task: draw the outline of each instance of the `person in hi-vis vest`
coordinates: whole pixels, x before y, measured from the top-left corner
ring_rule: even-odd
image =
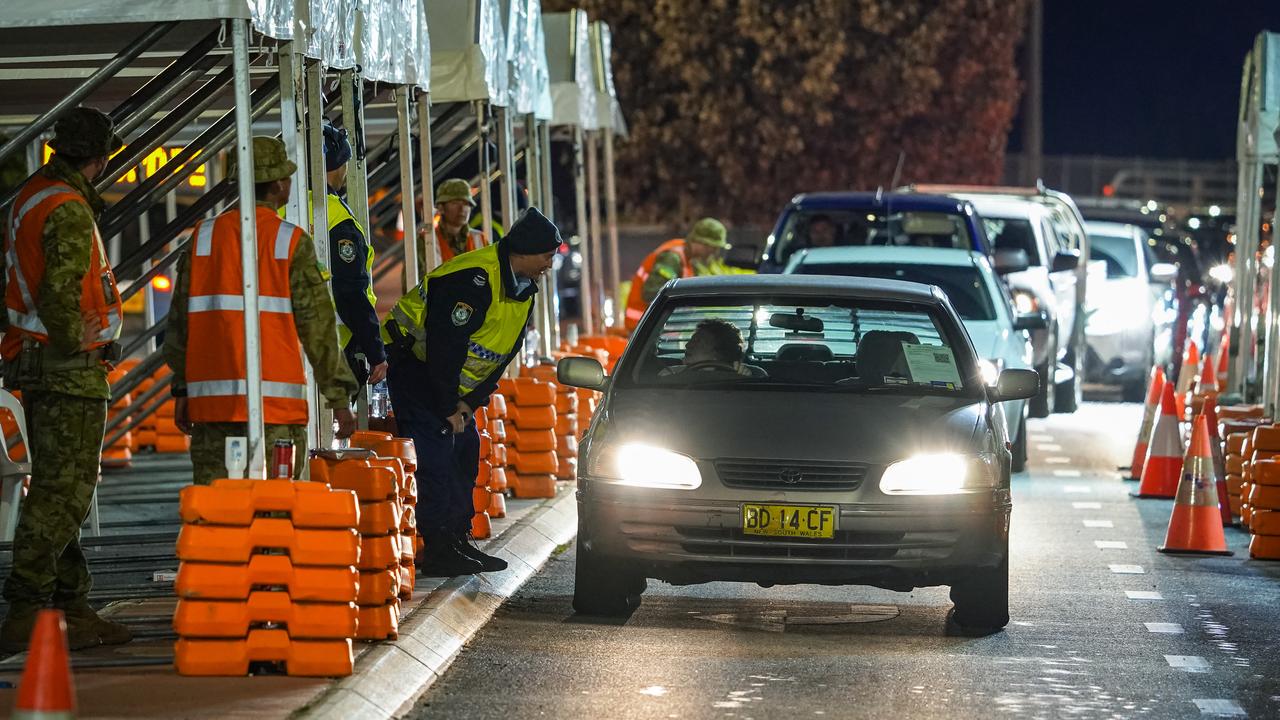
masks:
[[[552,259],[563,242],[557,228],[533,207],[522,215],[500,242],[460,255],[432,271],[394,306],[382,329],[390,362],[388,382],[399,433],[414,440],[418,459],[416,478],[419,495],[416,520],[426,545],[416,567],[423,576],[450,576],[506,569],[506,561],[484,554],[468,541],[472,513],[472,492],[479,464],[479,438],[473,419],[474,410],[487,405],[506,366],[519,352],[532,314],[538,278],[552,267]]]
[[[338,318],[338,339],[348,363],[360,384],[377,384],[385,378],[387,365],[376,308],[377,300],[373,286],[374,249],[366,234],[341,196],[346,184],[347,167],[352,151],[345,129],[337,129],[325,123],[324,128],[324,156],[327,175],[327,214],[333,296]]]
[[[310,235],[279,217],[276,209],[287,202],[296,165],[288,158],[284,144],[276,138],[253,137],[253,176],[255,181],[261,364],[265,443],[268,448],[277,440],[291,440],[295,449],[294,476],[299,477],[306,466],[308,409],[303,353],[311,364],[319,390],[338,423],[337,438],[348,438],[356,427],[350,404],[358,386],[338,346],[336,315],[327,287],[328,275],[319,264]],[[176,399],[174,424],[191,435],[191,453],[195,483],[206,484],[225,475],[225,438],[247,435],[247,379],[239,207],[234,206],[215,218],[203,220],[193,228],[191,243],[180,259],[165,338],[164,354],[173,371],[171,391]]]

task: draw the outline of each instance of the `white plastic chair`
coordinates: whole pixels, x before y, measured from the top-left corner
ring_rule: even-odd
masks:
[[[30,461],[15,461],[10,457],[5,437],[4,452],[0,454],[0,539],[12,542],[16,529],[26,480],[30,477],[31,470]],[[21,402],[9,391],[0,388],[0,407],[9,410],[15,419],[19,436],[30,458],[30,447],[26,430],[25,415]]]

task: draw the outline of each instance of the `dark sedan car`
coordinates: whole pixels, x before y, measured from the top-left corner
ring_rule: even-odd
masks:
[[[564,384],[605,390],[605,398],[582,448],[578,477],[579,527],[574,609],[587,614],[623,614],[636,607],[649,577],[681,585],[706,582],[864,584],[902,591],[928,585],[951,585],[955,622],[964,627],[999,628],[1008,622],[1009,441],[999,402],[1035,395],[1039,377],[1031,370],[1004,370],[993,388],[984,383],[978,358],[958,316],[940,289],[920,284],[860,278],[761,275],[687,279],[672,282],[656,297],[610,379],[592,358],[562,359],[558,375]],[[714,342],[691,340],[701,332],[716,335]]]

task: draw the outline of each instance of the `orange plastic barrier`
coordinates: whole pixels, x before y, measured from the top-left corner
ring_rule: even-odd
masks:
[[[267,623],[282,624],[292,639],[339,639],[350,638],[355,634],[357,621],[356,606],[351,603],[309,603],[293,601],[286,592],[255,591],[245,600],[201,600],[179,599],[174,617],[174,629],[180,636],[210,638],[244,638],[255,626]]]
[[[551,429],[544,429],[526,430],[522,429],[518,434],[513,444],[519,452],[542,452],[555,451],[557,444],[557,436],[555,431]]]
[[[350,447],[374,450],[374,446],[393,439],[392,433],[372,430],[357,430],[351,436],[348,443]]]
[[[397,597],[400,591],[400,586],[402,579],[398,567],[394,569],[371,571],[364,571],[359,573],[359,591],[356,601],[361,607],[368,606],[384,605]]]
[[[358,536],[354,529],[295,529],[287,518],[255,518],[248,527],[239,527],[187,524],[182,527],[177,542],[177,556],[180,561],[235,563],[247,563],[253,555],[262,550],[284,550],[295,565],[343,566],[356,564],[360,556],[360,545]]]
[[[508,454],[510,459],[510,466],[514,467],[522,476],[528,474],[545,474],[550,475],[555,473],[558,467],[558,459],[554,451],[534,452],[521,452],[517,450],[510,450]]]
[[[400,561],[400,548],[399,535],[361,537],[359,541],[360,552],[357,566],[361,571],[378,570],[384,570],[398,566]]]
[[[289,675],[318,677],[350,675],[354,667],[351,640],[291,640],[286,631],[277,629],[257,629],[249,632],[247,638],[232,640],[197,639],[180,638],[175,645],[175,666],[178,674],[196,676],[247,675],[251,663],[260,662],[280,664]]]
[[[359,625],[356,638],[360,640],[372,641],[393,640],[398,637],[398,623],[400,615],[400,604],[398,599],[393,599],[382,605],[359,607]]]
[[[367,460],[351,460],[333,465],[330,469],[329,483],[333,488],[354,491],[361,502],[374,502],[394,499],[401,494],[402,483],[394,469],[383,464],[374,464]]]
[[[519,498],[549,498],[555,496],[555,477],[551,474],[527,474],[521,473],[510,480],[513,494]]]
[[[506,491],[509,485],[505,467],[493,467],[490,477],[489,489],[496,493],[502,493]]]
[[[579,405],[579,398],[574,392],[562,392],[557,394],[555,407],[558,414],[573,414],[577,413]]]
[[[409,438],[393,438],[376,443],[372,450],[382,458],[398,458],[401,462],[406,473],[412,473],[416,471],[417,465],[417,455],[413,442]]]
[[[535,406],[517,405],[509,410],[510,421],[521,431],[532,430],[554,430],[556,423],[556,414],[554,405],[549,403],[542,405]]]
[[[347,603],[356,600],[357,574],[353,567],[333,567],[295,566],[286,555],[253,555],[247,564],[185,562],[180,565],[175,583],[175,591],[179,598],[241,600],[247,599],[253,588],[263,586],[284,587],[291,598],[296,601]]]
[[[398,499],[386,501],[360,504],[358,531],[363,535],[385,535],[398,534],[403,516],[403,506]]]
[[[501,492],[495,491],[490,493],[487,511],[490,518],[499,519],[506,517],[506,510],[505,495]]]
[[[249,525],[258,514],[273,512],[289,512],[294,528],[349,528],[355,525],[359,516],[355,494],[348,491],[335,490],[318,483],[297,483],[287,479],[259,480],[219,479],[207,486],[189,486],[180,491],[180,515],[185,523],[209,523],[225,525]]]

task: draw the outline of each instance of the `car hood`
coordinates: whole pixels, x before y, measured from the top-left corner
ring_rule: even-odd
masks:
[[[1139,278],[1116,278],[1104,280],[1095,284],[1091,282],[1088,289],[1088,305],[1090,312],[1103,313],[1129,313],[1145,311],[1152,304],[1153,291],[1150,284]]]
[[[728,458],[759,458],[846,461],[887,464],[921,452],[976,452],[982,449],[978,429],[983,426],[987,403],[967,398],[924,396],[748,390],[739,391],[664,389],[631,389],[613,393],[606,406],[605,431],[597,440],[642,442],[703,459]]]

